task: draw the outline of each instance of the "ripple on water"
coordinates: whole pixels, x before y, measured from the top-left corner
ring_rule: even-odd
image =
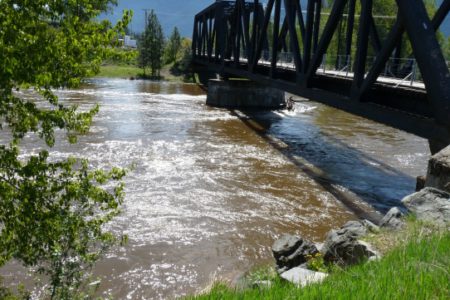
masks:
[[[258,113],[229,111],[205,106],[205,94],[194,85],[160,84],[142,81],[108,80],[93,80],[82,89],[57,91],[62,101],[78,104],[84,111],[99,101],[101,109],[89,134],[81,137],[77,146],[60,141],[50,154],[53,160],[76,156],[88,156],[92,167],[105,168],[116,166],[134,168],[125,179],[126,197],[122,212],[107,228],[118,234],[126,234],[130,237],[128,246],[112,250],[95,268],[94,272],[101,280],[99,293],[121,299],[160,299],[181,296],[201,290],[215,279],[231,279],[255,265],[271,261],[270,245],[282,232],[298,233],[316,241],[322,240],[326,231],[358,216],[351,205],[370,211],[383,210],[414,189],[414,177],[424,172],[428,152],[424,141],[393,129],[310,102],[295,103],[295,110]],[[23,159],[38,152],[42,144],[31,134],[24,143]]]

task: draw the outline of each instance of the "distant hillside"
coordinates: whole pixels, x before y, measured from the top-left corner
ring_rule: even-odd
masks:
[[[157,14],[166,35],[169,35],[175,25],[180,29],[182,36],[191,37],[193,28],[194,15],[202,10],[202,9],[215,2],[215,0],[130,0],[119,0],[119,5],[115,8],[113,13],[106,17],[112,21],[116,21],[120,16],[123,9],[132,9],[134,12],[134,17],[131,26],[132,31],[137,32],[142,32],[144,28],[144,13],[143,9],[154,9]],[[450,17],[447,17],[441,29],[446,36],[450,36]],[[437,0],[436,3],[441,3],[443,0]],[[263,0],[263,3],[268,2]]]

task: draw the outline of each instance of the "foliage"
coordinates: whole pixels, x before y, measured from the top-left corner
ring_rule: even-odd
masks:
[[[170,64],[170,63],[174,63],[177,59],[181,49],[182,51],[182,40],[179,31],[177,27],[174,27],[173,31],[170,37],[166,47],[166,62]]]
[[[109,48],[109,53],[108,58],[103,61],[102,65],[109,64],[119,65],[124,66],[132,66],[137,65],[138,51],[135,49],[127,49],[114,47],[110,49]]]
[[[184,76],[184,81],[189,81],[193,79],[192,60],[192,42],[191,40],[187,38],[183,38],[181,45],[180,54],[181,52],[181,58],[175,62],[171,69],[171,73],[177,76]]]
[[[325,264],[325,262],[322,254],[321,253],[317,253],[314,255],[308,255],[307,257],[308,261],[307,262],[308,268],[314,271],[321,272],[328,272],[329,270]]]
[[[207,293],[191,299],[448,299],[450,292],[450,274],[447,269],[450,264],[450,231],[422,234],[423,229],[419,228],[415,233],[410,235],[405,243],[398,246],[379,261],[366,263],[345,269],[337,269],[325,279],[323,283],[314,284],[301,288],[281,280],[273,280],[271,286],[265,289],[255,288],[240,290],[233,289],[222,284],[217,284]]]
[[[76,142],[77,135],[87,132],[98,107],[80,113],[75,106],[61,105],[51,89],[62,87],[76,87],[83,79],[98,72],[100,64],[110,53],[111,46],[117,39],[117,35],[131,18],[131,12],[125,12],[122,20],[114,27],[107,21],[98,22],[96,17],[116,2],[112,0],[80,0],[76,1],[54,0],[15,1],[4,0],[0,2],[0,92],[0,128],[7,137],[0,146],[0,267],[14,258],[29,267],[36,267],[39,272],[47,275],[50,280],[48,293],[51,298],[60,299],[74,298],[81,288],[85,273],[114,240],[111,234],[103,230],[103,225],[118,213],[123,197],[123,187],[121,183],[113,185],[109,181],[120,181],[125,174],[124,170],[114,169],[109,171],[91,170],[87,161],[73,158],[63,161],[57,161],[44,149],[36,155],[23,156],[20,150],[21,140],[28,134],[36,134],[51,148],[55,143],[55,129],[64,129],[70,142]],[[35,92],[35,99],[25,99],[17,92],[32,87]],[[38,104],[37,98],[47,101],[47,105]]]
[[[143,70],[145,76],[146,68],[150,68],[151,72],[151,76],[155,78],[159,77],[163,62],[164,46],[164,36],[163,32],[162,27],[154,11],[152,10],[149,15],[147,21],[147,26],[139,42],[138,48],[139,50],[138,64]]]
[[[444,56],[447,61],[450,61],[450,36],[449,36],[446,41],[444,49]]]

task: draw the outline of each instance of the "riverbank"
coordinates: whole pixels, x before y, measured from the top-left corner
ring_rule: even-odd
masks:
[[[366,238],[382,252],[382,259],[346,268],[333,267],[328,277],[321,283],[312,284],[302,288],[281,279],[273,269],[269,268],[262,272],[256,272],[246,277],[248,282],[246,288],[237,288],[228,286],[222,283],[214,285],[208,293],[188,299],[448,299],[450,292],[450,273],[448,272],[450,264],[450,232],[446,229],[441,229],[433,225],[414,220],[409,220],[404,228],[396,232],[386,231],[370,235]]]
[[[126,79],[135,78],[135,79],[143,77],[143,70],[135,65],[119,64],[105,64],[100,67],[100,72],[94,77],[101,78],[117,78]],[[169,64],[164,66],[161,70],[161,77],[158,79],[161,81],[165,81],[181,83],[187,83],[192,82],[192,79],[188,76],[179,72],[174,72],[173,68],[173,64]]]

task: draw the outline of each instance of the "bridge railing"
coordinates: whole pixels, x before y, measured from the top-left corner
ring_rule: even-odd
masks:
[[[377,81],[378,82],[394,84],[396,86],[413,86],[419,88],[424,88],[422,76],[416,60],[412,58],[400,58],[390,57],[387,61]],[[325,56],[318,72],[329,73],[335,73],[336,76],[350,77],[354,77],[353,68],[354,59],[351,56],[339,55],[337,56]],[[372,67],[376,60],[376,57],[366,57],[366,69],[368,70]]]
[[[392,57],[388,59],[383,71],[377,79],[377,82],[399,86],[409,86],[419,88],[425,88],[421,73],[416,60],[412,58],[396,58]],[[353,69],[354,65],[354,60],[352,56],[338,55],[329,55],[325,54],[322,63],[315,74],[323,74],[338,77],[352,78],[354,75]],[[276,67],[282,69],[295,70],[293,53],[289,52],[281,52],[277,54],[277,60]],[[264,50],[258,63],[260,65],[270,66],[272,58],[272,50]],[[367,57],[366,67],[368,71],[375,61],[376,57]],[[248,63],[248,56],[242,50],[239,61],[242,63]],[[450,61],[446,63],[450,71]],[[230,60],[234,61],[234,57],[231,55]]]

